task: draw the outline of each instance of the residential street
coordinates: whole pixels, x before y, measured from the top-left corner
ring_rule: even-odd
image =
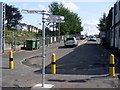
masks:
[[[81,40],[79,41],[79,45],[76,47],[64,47],[64,43],[63,42],[59,43],[55,43],[48,46],[46,46],[46,55],[45,59],[46,59],[45,63],[46,67],[46,75],[45,82],[48,84],[53,84],[54,86],[54,88],[85,88],[118,88],[119,86],[119,80],[117,75],[120,73],[119,71],[118,64],[119,64],[117,60],[115,60],[116,70],[116,75],[117,76],[113,77],[108,76],[109,60],[109,58],[110,54],[103,48],[99,45],[99,39],[96,40],[98,41],[88,41],[88,39],[84,39],[86,40]],[[14,60],[15,66],[14,70],[12,70],[8,69],[8,54],[3,54],[3,61],[1,69],[2,69],[2,82],[3,82],[2,86],[5,87],[33,87],[35,84],[42,83],[42,78],[41,74],[42,66],[42,50],[41,48],[38,50],[29,51],[25,51],[23,50],[18,52],[14,52]],[[55,53],[57,58],[57,63],[56,61],[57,67],[57,74],[55,75],[50,74],[51,61],[51,57],[52,53]]]

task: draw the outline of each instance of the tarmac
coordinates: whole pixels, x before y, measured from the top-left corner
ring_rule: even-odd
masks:
[[[27,59],[29,59],[36,56],[40,55],[42,51],[41,47],[39,50],[27,51],[22,50],[16,51],[14,53],[14,60],[15,66],[14,70],[10,70],[8,67],[8,62],[4,61],[7,60],[8,60],[8,52],[4,53],[3,56],[3,60],[2,64],[3,64],[1,68],[2,70],[2,87],[18,87],[16,88],[23,87],[29,87],[31,88],[37,84],[43,83],[42,82],[42,78],[41,72],[33,72],[39,70],[39,68],[32,68],[28,66],[23,64],[22,62]],[[117,73],[115,77],[111,77],[107,74],[99,75],[80,75],[58,74],[53,75],[51,74],[45,74],[45,84],[50,84],[55,86],[52,88],[120,88],[120,78],[119,80],[118,75]],[[54,46],[53,44],[48,46],[46,46],[46,52],[51,50],[51,52],[53,52],[53,48],[61,44],[63,44],[63,42],[59,43],[54,43]],[[102,68],[100,68],[96,70],[98,71]],[[47,65],[49,64],[48,62]],[[93,71],[94,73],[94,70]]]

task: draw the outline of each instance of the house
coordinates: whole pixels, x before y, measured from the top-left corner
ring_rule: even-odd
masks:
[[[20,23],[21,29],[23,31],[28,31],[28,25],[24,23]]]
[[[19,30],[26,31],[35,32],[39,32],[39,31],[38,27],[36,27],[32,25],[28,25],[24,23],[19,23],[21,24],[16,25],[16,29]]]
[[[110,10],[108,15],[107,18],[107,23],[106,21],[107,25],[107,36],[106,34],[107,38],[107,42],[108,42],[110,47],[114,50],[120,50],[120,0],[118,0]]]

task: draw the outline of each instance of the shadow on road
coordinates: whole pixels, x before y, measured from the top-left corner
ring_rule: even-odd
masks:
[[[11,69],[8,67],[0,67],[0,69]]]
[[[91,43],[87,43],[87,44],[82,45],[78,47],[75,47],[73,52],[70,53],[61,58],[56,61],[57,67],[57,74],[62,74],[79,75],[99,75],[108,74],[109,64],[109,54],[104,50],[103,49],[99,44],[93,43],[95,44]],[[50,74],[50,72],[51,64],[50,64],[44,68],[46,68],[46,74]],[[42,71],[42,69],[40,70],[33,71],[36,73],[41,73]],[[67,49],[63,46],[59,46],[58,49]],[[119,70],[115,71],[118,72],[118,71]]]

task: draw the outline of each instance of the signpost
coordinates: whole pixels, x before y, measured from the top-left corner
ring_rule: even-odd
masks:
[[[44,10],[41,11],[37,10],[22,10],[23,13],[27,13],[32,14],[36,13],[37,14],[42,14],[42,87],[46,86],[44,85],[45,83],[45,15],[49,15],[49,13],[48,13]]]
[[[60,19],[64,17],[62,17],[57,15],[52,15],[46,11],[44,10],[41,11],[37,10],[22,10],[22,13],[34,14],[34,13],[38,14],[42,14],[42,24],[43,22],[42,27],[42,87],[44,87],[45,81],[45,22],[57,22],[58,20],[62,20]],[[45,15],[49,15],[49,16],[46,20]]]

